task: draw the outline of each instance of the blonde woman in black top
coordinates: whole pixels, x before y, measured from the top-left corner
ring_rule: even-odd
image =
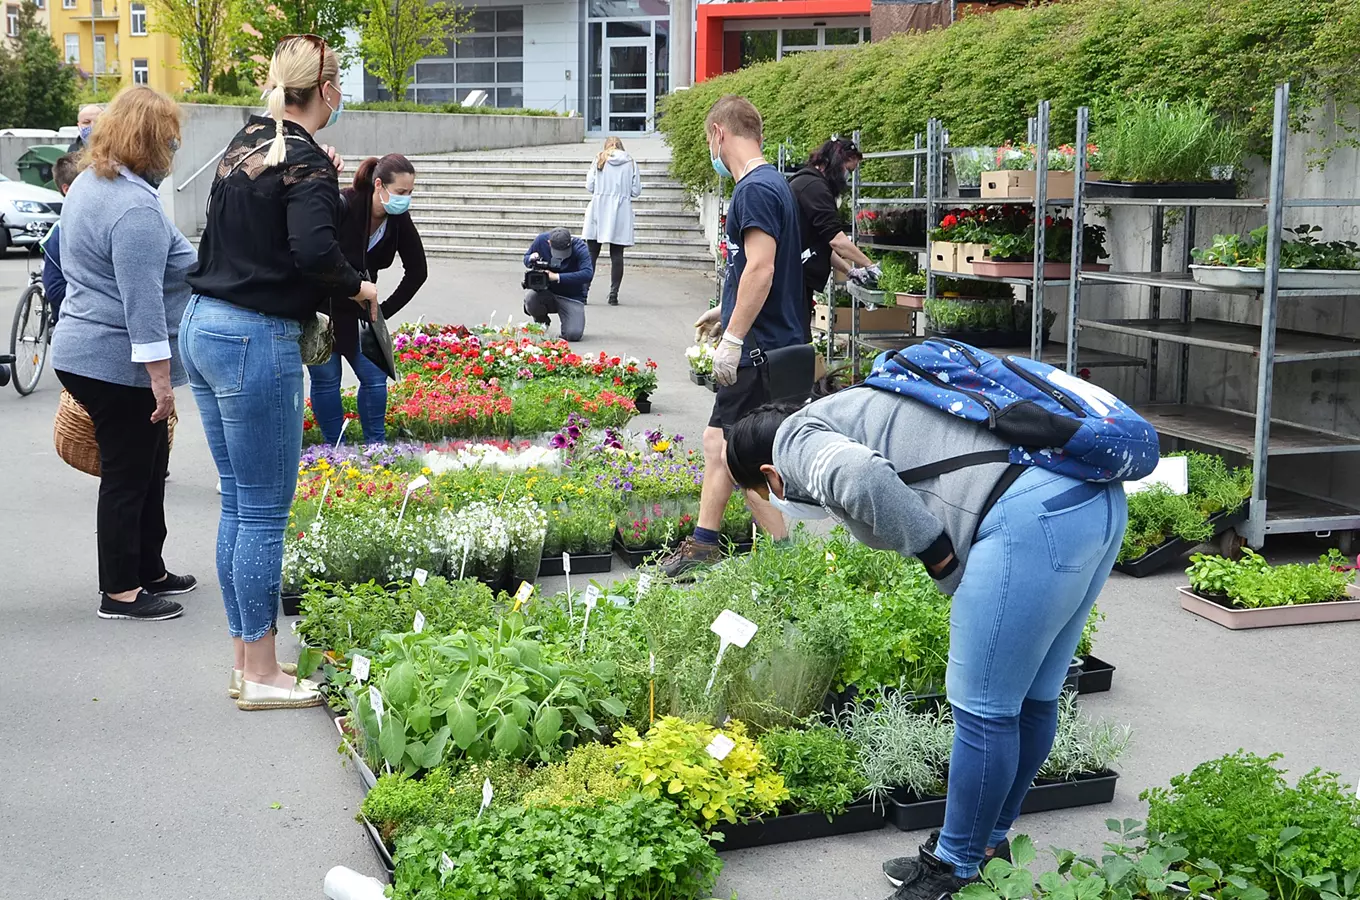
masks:
[[[217,546],[217,571],[235,653],[229,692],[242,710],[310,707],[322,702],[314,684],[299,681],[280,666],[275,651],[276,620],[280,598],[283,539],[297,478],[304,406],[303,367],[299,343],[305,325],[330,308],[330,297],[348,298],[371,309],[377,302],[376,288],[348,263],[337,240],[340,200],[336,162],[313,134],[338,119],[343,105],[335,53],[315,34],[287,37],[277,46],[269,68],[268,116],[252,116],[226,149],[212,187],[198,265],[187,278],[194,291],[181,326],[181,348],[208,441],[221,479],[222,504]]]

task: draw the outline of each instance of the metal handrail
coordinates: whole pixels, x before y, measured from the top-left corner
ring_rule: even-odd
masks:
[[[183,190],[208,168],[224,155],[226,148],[225,146],[215,154],[207,161],[187,179],[181,185],[177,185],[175,189],[177,193]]]

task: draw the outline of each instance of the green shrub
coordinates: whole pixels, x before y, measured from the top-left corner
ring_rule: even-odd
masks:
[[[861,797],[869,786],[859,769],[857,748],[840,730],[821,724],[815,724],[804,730],[781,728],[772,730],[759,737],[758,746],[784,778],[792,806],[799,812],[822,812],[829,817],[845,812],[848,805]]]
[[[619,755],[616,749],[592,741],[572,750],[564,761],[541,768],[536,771],[533,786],[524,794],[523,801],[526,806],[591,806],[603,801],[616,802],[633,792],[633,781],[619,772]]]
[[[1351,571],[1338,571],[1337,567],[1346,565],[1348,561],[1334,548],[1311,564],[1287,564],[1271,566],[1259,554],[1244,548],[1242,559],[1235,561],[1201,553],[1191,557],[1191,565],[1187,571],[1191,586],[1196,592],[1207,595],[1226,595],[1233,606],[1248,609],[1335,601],[1346,598],[1346,587],[1354,577]]]
[[[484,584],[470,580],[452,580],[433,575],[423,584],[400,582],[384,587],[372,581],[360,584],[344,584],[309,581],[303,594],[298,634],[312,647],[344,655],[355,649],[378,650],[380,634],[411,631],[417,611],[425,616],[424,631],[434,634],[448,634],[466,628],[475,628],[491,623],[496,613],[493,594]]]
[[[1360,81],[1353,77],[1355,48],[1360,45],[1360,4],[1342,0],[1071,0],[964,18],[946,29],[898,36],[857,48],[795,55],[709,80],[665,98],[659,125],[673,149],[673,174],[695,190],[714,185],[702,123],[710,106],[721,94],[736,93],[752,99],[764,116],[769,147],[789,136],[801,145],[861,129],[861,147],[872,150],[909,148],[930,117],[941,117],[954,145],[991,144],[1022,137],[1040,99],[1052,101],[1053,144],[1073,140],[1077,106],[1104,107],[1123,99],[1202,99],[1217,117],[1239,124],[1251,150],[1268,150],[1274,85],[1285,80],[1292,81],[1293,126],[1300,130],[1329,96],[1344,110],[1360,101]],[[1356,127],[1343,126],[1338,138],[1353,141]]]
[[[622,900],[695,900],[709,896],[722,865],[706,838],[683,819],[674,803],[649,800],[635,795],[620,802],[591,807],[512,808],[452,824],[420,829],[397,843],[395,882],[390,895],[397,900],[581,900],[604,897]],[[445,853],[454,865],[446,871],[441,864]]]
[[[417,827],[428,825],[451,824],[476,816],[481,807],[484,782],[490,780],[493,790],[491,809],[518,805],[526,792],[540,783],[542,770],[533,770],[520,762],[508,760],[491,760],[454,767],[439,767],[417,780],[399,772],[381,775],[361,806],[360,815],[374,825],[390,846],[397,837]]]
[[[1169,787],[1145,790],[1141,797],[1149,803],[1148,828],[1176,836],[1192,860],[1211,859],[1226,871],[1236,865],[1251,869],[1239,873],[1277,897],[1318,898],[1317,882],[1296,894],[1284,893],[1284,886],[1268,869],[1282,843],[1291,844],[1292,860],[1305,873],[1320,880],[1329,875],[1341,876],[1360,867],[1360,800],[1336,774],[1313,769],[1291,786],[1274,763],[1282,758],[1279,753],[1264,757],[1240,750],[1173,777]]]

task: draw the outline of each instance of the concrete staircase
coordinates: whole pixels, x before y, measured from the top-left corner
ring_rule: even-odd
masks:
[[[441,256],[520,259],[536,235],[560,224],[579,236],[590,197],[584,188],[590,148],[583,145],[564,152],[533,154],[492,152],[411,158],[419,174],[411,213],[428,254]],[[643,183],[642,196],[634,201],[636,243],[626,252],[626,264],[712,270],[714,262],[695,212],[683,187],[670,180],[664,160],[643,159],[638,162]]]

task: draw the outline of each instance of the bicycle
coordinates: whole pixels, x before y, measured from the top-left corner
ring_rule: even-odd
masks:
[[[30,282],[21,295],[13,320],[8,355],[0,355],[0,373],[5,372],[5,365],[13,376],[15,390],[22,396],[29,395],[36,389],[44,369],[49,350],[52,330],[51,311],[42,285],[40,272],[30,272]],[[4,384],[4,378],[0,377],[0,387]]]

